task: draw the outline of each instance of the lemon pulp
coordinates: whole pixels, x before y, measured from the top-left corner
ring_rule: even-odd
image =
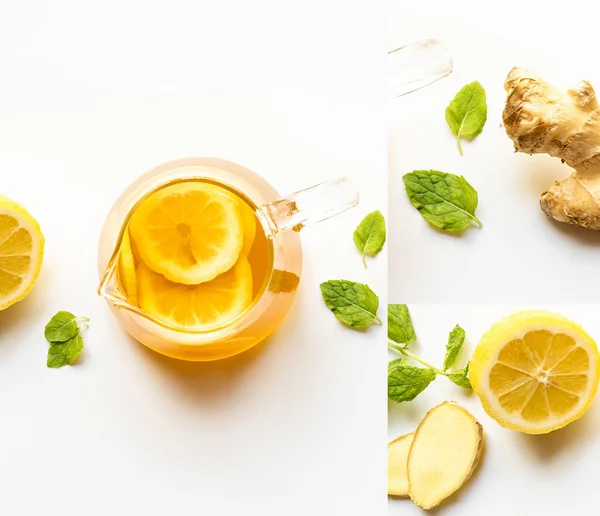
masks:
[[[192,286],[175,283],[149,269],[145,264],[141,264],[137,270],[138,282],[138,296],[140,308],[158,319],[175,325],[198,330],[207,329],[228,323],[248,307],[252,299],[252,275],[247,259],[242,255],[233,268],[211,281]]]
[[[477,347],[470,363],[470,377],[474,389],[488,414],[504,426],[528,433],[545,433],[562,427],[583,415],[591,403],[598,386],[600,361],[596,344],[579,325],[559,315],[541,311],[529,311],[515,314],[497,323],[486,333]]]
[[[135,242],[142,261],[152,270],[164,276],[171,281],[179,283],[193,285],[209,281],[233,267],[239,257],[244,243],[241,211],[239,202],[223,189],[211,184],[196,182],[188,182],[168,186],[152,194],[138,209],[132,218],[130,226],[131,235]]]
[[[121,245],[119,264],[120,283],[128,299],[157,320],[196,331],[205,331],[228,323],[250,306],[253,296],[253,272],[248,260],[256,235],[258,222],[253,209],[232,192],[216,185],[194,181],[188,181],[165,187],[149,196],[134,213]]]
[[[23,299],[32,289],[39,275],[42,264],[45,240],[38,223],[25,208],[5,197],[0,195],[0,311]]]

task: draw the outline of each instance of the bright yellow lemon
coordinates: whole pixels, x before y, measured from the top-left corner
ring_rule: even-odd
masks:
[[[5,197],[0,195],[0,311],[23,299],[32,289],[40,273],[43,257],[45,240],[38,223],[25,208]]]
[[[252,298],[252,273],[247,259],[242,255],[231,269],[210,281],[192,286],[171,282],[161,275],[154,272],[143,263],[137,269],[138,293],[139,307],[159,320],[170,324],[196,330],[209,329],[229,322],[241,313],[250,305]]]
[[[135,243],[141,259],[150,269],[164,276],[171,281],[183,284],[194,285],[210,281],[232,268],[238,260],[244,244],[244,227],[239,203],[228,191],[211,184],[196,182],[186,182],[165,187],[151,195],[137,210],[132,218],[130,226],[131,236]]]
[[[486,412],[502,426],[530,434],[546,433],[563,427],[582,416],[591,404],[598,386],[600,367],[600,356],[595,342],[579,325],[560,315],[538,310],[532,310],[514,314],[494,324],[482,338],[476,349],[470,362],[469,375],[474,390],[479,397]]]

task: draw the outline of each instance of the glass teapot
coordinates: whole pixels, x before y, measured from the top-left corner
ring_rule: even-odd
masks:
[[[290,309],[301,274],[302,254],[299,231],[306,225],[327,219],[356,205],[359,201],[356,189],[347,178],[331,180],[284,197],[259,175],[237,164],[216,158],[187,158],[160,165],[139,178],[119,197],[107,217],[102,231],[99,245],[98,268],[101,281],[98,292],[108,303],[120,323],[129,334],[146,346],[162,354],[183,360],[200,361],[222,359],[247,350],[267,337],[282,321]],[[215,185],[238,197],[249,206],[256,217],[257,232],[261,234],[262,247],[248,258],[252,266],[261,269],[261,281],[253,287],[255,292],[249,305],[231,321],[211,327],[195,328],[165,320],[141,308],[139,303],[133,302],[119,274],[125,239],[129,240],[131,219],[148,198],[161,190],[184,182],[199,182]],[[134,270],[139,272],[139,253],[133,253],[136,264]]]

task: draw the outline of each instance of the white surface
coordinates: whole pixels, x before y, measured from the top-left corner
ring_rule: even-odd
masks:
[[[427,88],[388,103],[389,147],[390,299],[396,302],[515,302],[596,302],[599,287],[600,234],[558,223],[546,217],[539,208],[539,197],[554,181],[569,174],[569,167],[546,155],[529,156],[514,153],[512,143],[500,126],[505,97],[503,83],[510,69],[517,65],[528,67],[567,88],[583,78],[600,88],[600,70],[592,57],[598,46],[597,34],[585,22],[598,15],[598,3],[586,1],[559,10],[533,2],[514,0],[482,3],[472,0],[433,0],[428,2],[388,2],[388,50],[421,38],[438,37],[445,42],[454,60],[454,72],[448,77]],[[485,226],[481,229],[470,228],[461,235],[444,234],[429,226],[408,201],[402,181],[402,175],[415,169],[435,169],[464,176],[479,192],[479,206],[476,213]],[[464,157],[459,155],[454,136],[445,122],[444,114],[446,106],[462,86],[478,79],[487,91],[488,119],[483,131],[472,143],[463,142]]]
[[[597,487],[597,466],[600,459],[600,406],[597,399],[584,417],[561,430],[546,435],[531,436],[504,429],[487,416],[475,395],[470,395],[444,378],[439,378],[413,402],[401,404],[389,403],[388,441],[413,431],[429,409],[446,400],[458,401],[470,410],[483,426],[485,439],[484,455],[480,466],[469,483],[434,513],[440,516],[473,516],[484,514],[491,516],[511,515],[516,516],[587,514],[596,505]],[[595,339],[600,339],[600,325],[597,306],[569,305],[530,306],[522,304],[481,306],[467,305],[427,305],[409,306],[418,340],[412,349],[417,355],[437,365],[443,361],[448,333],[458,323],[466,330],[466,343],[456,365],[463,367],[479,340],[494,322],[514,312],[531,308],[546,309],[560,313],[578,322]],[[423,511],[407,500],[389,498],[388,516],[422,515]]]
[[[385,303],[385,255],[370,261],[366,272],[352,241],[352,230],[368,211],[385,208],[385,146],[383,82],[384,42],[379,28],[384,13],[372,6],[311,0],[297,4],[270,1],[168,2],[117,2],[39,1],[3,2],[0,6],[0,165],[3,193],[23,203],[39,220],[48,241],[41,279],[29,298],[0,315],[0,446],[3,514],[106,514],[315,515],[384,513],[385,509],[384,346],[376,346],[382,327],[363,333],[346,329],[324,308],[318,286],[321,281],[343,277],[369,283]],[[161,162],[192,155],[216,156],[235,161],[263,175],[284,193],[336,176],[351,176],[360,190],[361,204],[350,213],[304,231],[304,272],[293,313],[266,345],[230,360],[209,364],[183,363],[161,357],[127,338],[96,293],[96,244],[105,215],[121,191],[140,174]],[[59,308],[91,317],[82,364],[57,370],[46,369],[43,327]]]

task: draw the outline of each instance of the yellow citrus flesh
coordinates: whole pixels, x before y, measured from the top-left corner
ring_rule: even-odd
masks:
[[[43,258],[44,246],[45,241],[38,222],[30,215],[24,207],[0,195],[0,310],[7,308],[27,296],[33,287],[40,273]]]
[[[139,307],[159,320],[169,324],[195,330],[206,330],[228,323],[246,309],[252,301],[252,276],[250,266],[243,254],[232,268],[211,281],[192,286],[174,283],[154,272],[143,263],[137,269],[138,293]]]
[[[210,281],[233,267],[238,259],[244,243],[243,234],[243,225],[239,202],[226,190],[211,184],[195,182],[188,182],[168,186],[156,192],[143,202],[132,218],[130,226],[131,235],[142,260],[149,268],[174,282],[190,285],[195,285]]]
[[[137,283],[135,266],[135,262],[128,230],[126,230],[121,244],[119,260],[119,276],[124,290],[130,303],[137,305]]]
[[[595,342],[578,324],[558,314],[535,310],[514,314],[494,324],[482,338],[475,351],[469,365],[469,376],[474,390],[479,397],[486,412],[502,426],[530,434],[542,434],[561,428],[582,416],[590,406],[596,392],[600,375],[600,356]]]

